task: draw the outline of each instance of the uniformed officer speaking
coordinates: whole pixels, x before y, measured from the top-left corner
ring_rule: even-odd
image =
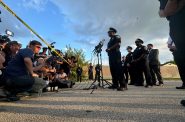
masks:
[[[121,38],[119,35],[116,35],[117,31],[117,30],[113,28],[109,28],[108,34],[110,38],[110,42],[109,40],[108,45],[106,51],[108,54],[109,58],[109,62],[110,70],[112,77],[112,81],[113,85],[109,88],[113,88],[113,89],[117,88],[118,91],[123,91],[124,83],[124,79],[121,74],[121,54],[120,50]]]

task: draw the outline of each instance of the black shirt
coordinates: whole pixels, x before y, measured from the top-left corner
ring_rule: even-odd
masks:
[[[125,64],[131,64],[131,63],[133,59],[133,52],[131,52],[127,54],[126,57]]]
[[[109,40],[107,48],[109,48],[118,43],[121,43],[121,37],[118,35],[114,35],[116,36],[111,37],[110,42]],[[108,55],[112,53],[119,52],[120,52],[120,46],[117,46],[115,49],[111,49],[108,53]]]
[[[77,67],[76,71],[77,75],[82,75],[83,70],[82,69],[81,67]]]
[[[148,52],[146,46],[142,46],[144,45],[141,46],[136,48],[133,53],[133,59],[135,60],[142,56],[144,53],[143,59],[142,57],[141,61],[146,61],[147,59]]]

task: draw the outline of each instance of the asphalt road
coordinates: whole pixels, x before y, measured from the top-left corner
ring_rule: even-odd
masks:
[[[157,87],[149,88],[130,86],[128,91],[124,91],[122,92],[114,90],[104,89],[99,88],[94,91],[93,94],[90,94],[91,90],[81,90],[87,87],[91,83],[84,83],[76,84],[73,89],[68,89],[62,90],[57,93],[51,92],[47,93],[43,93],[41,97],[37,97],[37,94],[32,97],[24,98],[17,102],[8,102],[0,101],[0,122],[125,122],[185,122],[185,107],[181,106],[180,103],[181,99],[185,99],[185,90],[176,90],[175,87],[181,85],[181,81],[166,81],[164,87]]]

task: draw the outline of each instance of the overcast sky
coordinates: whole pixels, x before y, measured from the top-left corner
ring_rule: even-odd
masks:
[[[3,0],[13,11],[45,39],[49,42],[53,41],[57,42],[56,43],[55,47],[64,50],[65,46],[70,44],[72,48],[82,49],[85,51],[86,59],[90,61],[92,51],[97,44],[103,39],[107,40],[104,45],[102,54],[103,58],[103,62],[105,65],[108,64],[107,58],[108,59],[107,55],[104,51],[106,47],[107,43],[109,39],[107,33],[109,27],[113,27],[117,29],[118,33],[122,39],[122,44],[121,49],[122,55],[126,55],[126,51],[125,49],[129,44],[135,48],[134,43],[136,38],[140,38],[144,40],[145,44],[152,43],[154,44],[154,48],[158,48],[160,51],[160,59],[162,63],[167,61],[172,60],[172,55],[168,50],[166,44],[167,39],[169,31],[168,22],[164,19],[159,18],[158,13],[159,4],[158,0],[91,0]],[[4,33],[4,30],[7,29],[11,30],[16,34],[12,39],[21,41],[25,45],[32,39],[38,39],[34,35],[29,32],[22,24],[0,6],[0,9],[2,12],[0,16],[2,20],[0,24],[0,33]]]

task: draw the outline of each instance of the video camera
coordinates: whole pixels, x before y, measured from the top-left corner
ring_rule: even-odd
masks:
[[[105,39],[102,40],[102,42],[101,40],[97,46],[95,46],[95,50],[94,48],[93,52],[98,54],[99,53],[103,50],[102,49]]]
[[[6,28],[5,33],[7,35],[0,35],[0,43],[10,42],[11,41],[9,37],[10,36],[12,36],[13,38],[14,34],[14,33],[7,29]]]
[[[61,57],[59,55],[61,55],[61,51],[57,49],[54,49],[55,48],[54,45],[56,42],[53,42],[50,44],[50,47],[48,46],[48,49],[51,55],[51,57],[48,58],[46,62],[52,66],[55,66],[57,64],[57,61],[60,61],[61,60]],[[56,53],[56,52],[58,52]],[[57,54],[57,53],[59,53]],[[60,54],[58,55],[58,54]]]
[[[0,35],[0,42],[1,44],[10,42],[12,40],[9,39],[7,35]],[[4,46],[0,45],[0,51],[2,51],[3,47]]]
[[[0,35],[0,43],[9,42],[11,41],[8,37],[7,35]]]
[[[54,45],[56,42],[53,42],[50,44],[50,48],[48,45],[48,48],[52,56],[58,56],[54,50],[52,49],[55,48]]]

